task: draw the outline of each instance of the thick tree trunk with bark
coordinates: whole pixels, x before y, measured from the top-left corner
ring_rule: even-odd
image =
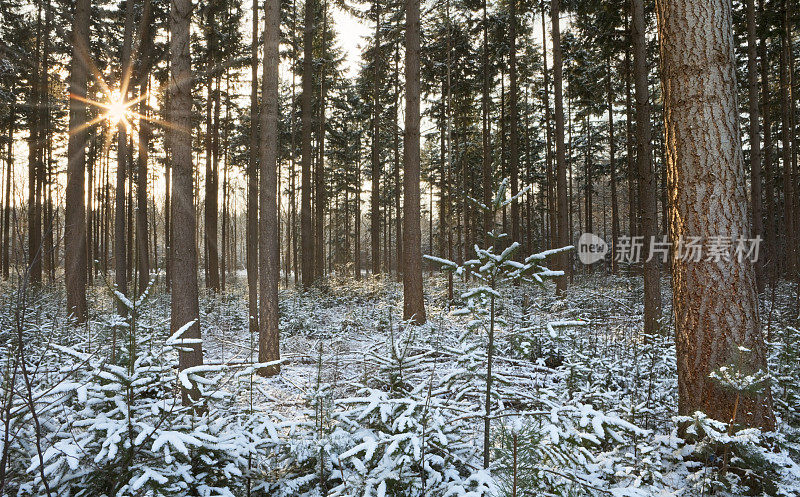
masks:
[[[654,257],[648,261],[652,237],[656,236],[658,232],[657,188],[655,174],[653,170],[651,132],[651,118],[648,83],[647,49],[645,36],[646,24],[643,0],[631,0],[633,53],[634,57],[634,75],[636,118],[636,141],[638,180],[638,193],[641,222],[641,235],[644,241],[644,302],[645,308],[644,317],[644,333],[654,333],[660,326],[659,322],[661,315],[660,276],[658,259]]]
[[[85,190],[85,150],[88,132],[86,127],[87,115],[87,105],[79,99],[85,99],[87,95],[90,0],[77,0],[73,14],[72,51],[72,59],[70,69],[70,91],[71,97],[69,101],[70,112],[65,219],[65,278],[67,302],[67,312],[79,322],[83,322],[89,317],[86,296],[87,268],[87,241],[86,216],[84,200]],[[8,168],[12,167],[9,160]]]
[[[562,87],[562,54],[560,36],[560,15],[559,6],[560,0],[551,0],[551,11],[553,50],[553,70],[555,113],[556,178],[557,216],[558,247],[566,247],[569,243],[568,207],[564,134],[564,117]],[[565,271],[565,275],[557,279],[557,291],[562,294],[567,288],[567,277],[571,273],[570,258],[565,251],[558,255],[558,268]]]
[[[167,134],[172,160],[172,205],[173,235],[170,255],[172,264],[171,334],[190,323],[194,323],[180,336],[184,338],[200,339],[196,242],[196,221],[194,201],[192,150],[192,79],[190,51],[190,20],[192,9],[192,0],[172,0],[170,16],[170,59],[169,104],[168,117],[174,127],[169,128]],[[179,352],[179,368],[182,370],[203,364],[202,344],[192,344]],[[182,398],[184,405],[198,399],[199,393],[196,387],[190,389],[182,388]]]
[[[278,86],[279,72],[280,6],[279,0],[265,0],[264,59],[260,123],[261,127],[260,159],[259,226],[259,363],[276,361],[280,358],[279,343],[279,329],[278,288],[280,276],[279,258],[278,209],[277,199],[278,187],[277,161],[278,157],[278,107],[279,95]],[[279,364],[259,369],[259,374],[266,376],[277,374],[280,370]]]
[[[740,138],[730,0],[674,0],[657,2],[665,110],[666,154],[670,199],[670,233],[675,241],[698,235],[706,243],[715,236],[736,237],[749,234],[744,164]],[[769,387],[761,394],[740,394],[724,388],[709,376],[712,371],[740,360],[747,374],[766,369],[766,351],[760,327],[754,268],[748,260],[739,262],[732,253],[730,260],[706,258],[696,262],[679,257],[673,250],[673,283],[679,391],[679,414],[689,415],[699,410],[720,421],[773,429],[774,421]],[[751,352],[741,353],[739,347],[746,347]]]
[[[403,273],[404,319],[419,324],[426,323],[423,290],[420,216],[420,0],[405,0],[406,20],[405,45],[406,49],[405,72],[406,94],[404,148],[403,154],[404,166],[404,230],[403,243],[404,269]]]
[[[314,256],[314,242],[312,228],[311,195],[311,170],[312,150],[311,143],[313,126],[311,105],[313,81],[313,47],[315,0],[306,0],[304,10],[304,46],[302,82],[301,113],[301,151],[302,155],[301,162],[301,252],[302,262],[301,267],[303,287],[308,288],[313,284],[315,279]]]

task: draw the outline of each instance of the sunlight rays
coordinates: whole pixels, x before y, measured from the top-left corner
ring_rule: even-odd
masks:
[[[100,87],[102,100],[94,100],[84,96],[73,93],[69,93],[69,98],[79,101],[102,110],[101,114],[86,122],[68,131],[71,136],[86,129],[107,122],[105,143],[109,142],[114,129],[122,125],[127,132],[137,128],[137,123],[141,120],[145,120],[154,124],[182,132],[191,132],[183,127],[164,120],[142,114],[134,110],[135,105],[149,98],[150,92],[146,92],[131,99],[126,98],[127,89],[130,84],[131,74],[130,67],[123,71],[124,76],[119,89],[114,89],[105,81],[97,67],[85,51],[80,51],[80,57],[90,70],[93,77]],[[137,134],[133,133],[135,141]]]

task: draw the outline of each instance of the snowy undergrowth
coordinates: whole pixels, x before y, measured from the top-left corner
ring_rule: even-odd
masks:
[[[450,311],[466,304],[459,296],[471,285],[456,278],[456,302],[448,302],[444,277],[427,277],[429,324],[414,329],[401,322],[401,286],[388,281],[331,282],[329,287],[306,293],[281,290],[283,373],[267,380],[250,374],[252,337],[247,332],[245,290],[235,285],[227,297],[202,296],[201,321],[206,361],[214,366],[202,374],[209,397],[202,412],[181,408],[175,349],[168,345],[168,295],[156,290],[137,313],[135,359],[131,363],[125,323],[112,316],[113,300],[98,292],[90,326],[68,327],[59,292],[30,295],[17,328],[18,294],[2,294],[0,430],[9,427],[0,447],[8,454],[4,490],[8,495],[47,495],[46,480],[52,495],[388,495],[761,495],[797,495],[800,473],[790,458],[800,454],[797,416],[799,345],[788,326],[797,325],[790,288],[779,286],[776,300],[762,305],[762,317],[771,330],[773,389],[780,430],[776,435],[728,430],[698,415],[682,421],[696,427],[695,439],[678,437],[677,387],[672,336],[641,336],[641,286],[637,278],[579,275],[565,300],[554,297],[551,290],[524,286],[503,288],[498,311],[503,321],[496,338],[496,393],[492,421],[493,462],[489,472],[482,471],[483,335]],[[734,458],[723,472],[717,454],[753,456],[770,480],[759,482]],[[39,437],[19,362],[19,330],[23,341]],[[475,346],[471,356],[462,347],[465,332]],[[586,326],[553,326],[553,322],[588,321]],[[454,389],[452,378],[472,379]]]

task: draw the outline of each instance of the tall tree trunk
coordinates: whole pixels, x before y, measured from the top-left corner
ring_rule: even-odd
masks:
[[[612,70],[611,60],[609,56],[607,63],[607,84],[609,140],[609,158],[612,222],[611,251],[612,255],[611,260],[611,270],[614,275],[617,271],[617,261],[613,254],[616,254],[616,244],[620,234],[620,225],[618,208],[616,166],[615,157],[616,145],[614,136],[614,111],[613,106],[614,102],[614,98],[611,69]]]
[[[278,176],[278,110],[279,92],[278,87],[279,69],[280,13],[280,0],[265,0],[264,59],[260,121],[261,125],[260,171],[261,187],[259,191],[259,295],[259,363],[276,361],[280,358],[279,343],[279,331],[278,286],[280,281],[277,190]],[[277,374],[281,369],[278,364],[258,369],[260,374],[266,376]]]
[[[632,40],[634,55],[634,82],[635,88],[636,122],[638,185],[638,192],[641,221],[641,234],[644,240],[644,252],[648,257],[651,252],[651,242],[658,232],[657,185],[652,161],[651,122],[648,81],[647,50],[645,37],[646,25],[643,0],[631,0],[632,32]],[[654,333],[660,326],[659,322],[661,315],[660,274],[657,257],[646,259],[644,263],[644,331],[648,334]]]
[[[628,13],[626,11],[625,20],[625,29],[630,39],[625,51],[625,63],[626,115],[626,167],[628,187],[628,218],[629,223],[628,232],[629,236],[637,236],[637,216],[638,212],[637,185],[636,179],[638,175],[634,152],[633,121],[633,110],[631,84],[631,55],[630,42],[632,38],[629,27]]]
[[[767,47],[766,30],[762,29],[759,47],[760,56],[761,86],[764,143],[763,156],[764,179],[766,207],[766,231],[765,235],[766,247],[764,254],[765,265],[764,269],[765,275],[772,285],[777,274],[778,260],[776,238],[776,224],[775,179],[772,155],[773,149],[772,144],[771,99],[769,87],[770,65]],[[759,0],[759,12],[763,20],[765,16],[764,0]]]
[[[488,33],[487,0],[482,1],[482,30],[483,34],[482,49],[482,98],[481,102],[482,112],[482,176],[483,202],[487,207],[491,205],[493,195],[492,180],[492,155],[490,149],[490,128],[489,124],[490,86],[492,76],[489,61]],[[483,225],[484,234],[492,231],[494,227],[493,213],[488,209],[484,212]],[[448,62],[450,55],[450,50],[448,50]]]
[[[405,70],[406,96],[404,145],[404,235],[403,240],[404,270],[403,275],[404,319],[422,325],[426,320],[423,292],[420,216],[420,0],[405,0],[406,20],[405,45],[406,49]]]
[[[361,137],[359,134],[356,147],[357,152],[355,185],[356,189],[354,197],[355,208],[354,231],[354,274],[356,281],[361,281],[361,223],[362,221],[361,206]]]
[[[395,211],[396,255],[397,259],[396,270],[396,274],[398,281],[402,281],[403,263],[403,254],[401,205],[402,185],[400,175],[399,132],[400,79],[399,70],[399,40],[395,46],[395,68],[394,81],[395,85],[394,106],[394,167],[393,171],[394,175],[395,191],[394,199],[395,203]]]
[[[449,261],[453,259],[453,243],[451,206],[452,198],[452,180],[451,176],[453,159],[452,148],[453,139],[452,134],[452,22],[450,15],[450,0],[446,0],[447,38],[447,55],[446,78],[447,90],[445,103],[447,108],[446,119],[446,133],[447,151],[445,180],[447,195],[442,200],[446,200],[444,212],[445,223],[442,228],[447,231],[447,249],[446,256]],[[488,129],[484,129],[484,163],[482,172],[483,188],[487,187],[487,178],[491,187],[490,175],[491,169],[487,172],[485,167],[486,155],[488,147]],[[448,300],[453,301],[453,272],[448,270]],[[483,221],[485,229],[487,220],[490,216],[485,216]],[[488,112],[488,102],[482,112]],[[487,195],[484,191],[484,201]]]
[[[761,151],[759,117],[759,97],[758,74],[757,45],[757,26],[754,0],[746,0],[747,35],[748,71],[749,137],[750,141],[751,199],[751,229],[750,233],[752,237],[762,237],[763,233],[762,218],[762,206]],[[763,259],[756,260],[756,275],[758,290],[764,290]]]
[[[564,135],[564,117],[562,87],[562,55],[560,35],[560,13],[559,8],[560,0],[551,0],[551,13],[553,48],[553,75],[554,85],[556,137],[555,143],[556,147],[556,177],[558,228],[558,247],[566,247],[569,243],[568,208]],[[558,267],[567,275],[571,274],[570,258],[565,251],[558,255]],[[562,277],[557,279],[557,290],[561,295],[565,292],[567,284],[567,277]]]
[[[87,267],[87,243],[86,216],[84,200],[85,190],[85,149],[88,132],[86,125],[87,119],[87,106],[81,99],[87,99],[88,61],[90,4],[90,0],[77,0],[73,14],[72,55],[70,70],[70,92],[73,97],[69,99],[70,117],[69,129],[65,221],[65,280],[67,300],[67,312],[79,322],[84,322],[88,316],[88,309],[86,297]]]
[[[139,126],[138,147],[139,145],[136,193],[136,237],[138,256],[137,272],[138,276],[138,291],[143,292],[148,286],[150,275],[150,269],[148,223],[148,166],[149,144],[152,133],[150,125],[147,119],[140,119]],[[139,56],[141,61],[139,79],[141,100],[139,106],[139,113],[146,117],[149,110],[148,97],[148,87],[150,68],[150,53],[152,48],[151,27],[151,0],[145,0],[140,28],[139,37],[141,47]]]
[[[94,275],[93,262],[97,255],[97,221],[95,196],[99,197],[98,189],[95,187],[95,183],[98,152],[98,146],[97,139],[91,141],[89,148],[88,164],[86,170],[88,186],[88,190],[87,203],[85,209],[87,248],[86,247],[87,280],[88,286],[93,286],[94,282]],[[65,274],[67,261],[66,256],[66,222],[65,225]],[[65,211],[65,221],[66,219],[66,209]],[[89,116],[87,112],[87,121]]]
[[[118,155],[116,177],[115,206],[114,217],[114,245],[115,279],[117,290],[127,296],[128,270],[126,220],[126,188],[129,153],[126,123],[123,118],[118,124],[117,141]],[[132,68],[131,53],[132,36],[134,17],[134,2],[128,2],[126,11],[121,60],[122,83],[119,97],[122,102],[127,102],[130,77]],[[127,314],[127,307],[121,302],[117,303],[118,314]]]
[[[666,156],[672,202],[670,208],[670,228],[673,241],[697,235],[707,241],[714,236],[731,236],[748,232],[747,198],[738,113],[731,6],[730,0],[682,0],[657,2],[665,110]],[[673,254],[673,283],[680,414],[689,415],[700,410],[716,420],[772,429],[774,424],[769,386],[760,394],[737,393],[726,388],[709,376],[711,372],[735,362],[749,374],[767,368],[764,342],[760,327],[754,270],[749,261],[703,259],[697,262],[686,260]],[[744,358],[741,346],[749,349]]]
[[[180,337],[191,339],[200,339],[197,267],[192,150],[192,80],[190,50],[190,18],[192,10],[192,0],[172,0],[170,18],[170,70],[169,119],[176,127],[166,130],[173,164],[173,185],[172,206],[173,234],[171,259],[173,268],[173,288],[171,304],[171,332],[175,333],[181,328],[193,322]],[[183,347],[179,353],[179,370],[203,364],[203,355],[200,342]],[[182,386],[182,399],[185,405],[199,398],[197,386],[188,389]]]
[[[40,42],[42,29],[41,24],[41,0],[36,1],[37,9],[37,23],[34,54],[34,65],[31,69],[30,76],[31,93],[30,98],[30,109],[28,124],[29,131],[28,146],[28,260],[28,279],[31,285],[38,286],[42,280],[42,267],[41,198],[39,194],[40,188],[40,168],[42,135],[40,131],[40,114],[38,110],[42,103],[40,83]]]
[[[502,56],[500,58],[500,135],[500,148],[499,152],[500,158],[500,169],[501,181],[508,178],[508,168],[507,164],[508,156],[508,142],[507,123],[506,102],[505,79],[506,75],[505,70],[505,62]],[[502,208],[501,223],[502,232],[508,234],[508,213],[507,206]],[[466,188],[461,189],[466,193]],[[465,225],[468,224],[465,219]],[[463,180],[466,181],[466,176]]]
[[[792,76],[790,69],[792,56],[791,43],[791,33],[788,0],[783,0],[782,4],[783,14],[783,24],[781,32],[780,73],[780,87],[782,106],[782,149],[783,171],[784,201],[784,220],[786,243],[786,272],[790,278],[795,278],[798,269],[797,260],[797,235],[794,229],[794,213],[795,191],[792,170],[792,151],[794,142],[793,123],[793,99]]]
[[[311,143],[313,126],[312,117],[313,67],[313,51],[315,0],[306,0],[304,10],[304,52],[302,82],[301,113],[302,142],[301,177],[301,235],[302,283],[305,288],[311,287],[315,279],[314,256],[314,242],[312,228],[311,195],[311,172],[312,150]]]
[[[206,121],[205,151],[206,155],[205,183],[204,220],[205,234],[207,287],[216,292],[220,291],[218,232],[218,135],[219,109],[219,77],[215,78],[213,74],[217,71],[216,64],[217,42],[214,12],[217,1],[210,2],[207,15],[208,51],[206,62],[207,77]],[[215,80],[218,87],[214,88]]]
[[[133,166],[133,133],[129,133],[128,137],[127,152],[126,177],[126,200],[125,204],[126,220],[126,247],[127,251],[126,260],[127,273],[126,277],[129,284],[133,279],[133,271],[135,263],[135,254],[134,249],[135,245],[134,232],[134,220],[133,213],[134,209],[133,194],[134,189]]]
[[[230,261],[229,213],[229,172],[230,158],[229,153],[230,149],[229,144],[230,102],[230,77],[229,70],[226,69],[225,117],[223,127],[223,143],[222,147],[223,153],[222,210],[221,245],[220,281],[221,291],[225,293]]]
[[[553,168],[552,134],[550,109],[549,100],[549,74],[547,66],[547,58],[545,8],[544,0],[541,4],[542,14],[542,40],[543,62],[543,77],[544,81],[543,98],[545,117],[546,143],[545,142],[546,164],[546,173],[545,177],[548,230],[548,235],[544,246],[549,248],[555,246],[557,241],[557,224],[554,218],[556,209],[555,204],[554,188],[555,184]]]
[[[325,273],[325,213],[326,209],[325,158],[325,134],[326,118],[325,114],[326,96],[326,64],[327,52],[326,48],[328,5],[327,0],[323,0],[322,36],[320,79],[320,91],[318,103],[318,110],[319,116],[317,141],[318,151],[318,160],[316,165],[314,178],[315,184],[315,243],[314,247],[315,271],[317,278],[322,278]]]
[[[42,66],[40,80],[40,94],[41,102],[39,108],[40,145],[39,178],[39,187],[41,191],[42,209],[42,256],[43,268],[48,277],[48,281],[52,283],[55,276],[55,267],[54,254],[55,250],[54,235],[55,228],[54,223],[52,195],[52,129],[50,104],[50,66],[52,15],[51,0],[47,0],[45,6],[45,21],[42,45]]]
[[[297,210],[296,195],[296,86],[296,72],[293,66],[292,70],[290,117],[290,176],[289,181],[290,185],[289,194],[290,226],[289,233],[291,240],[290,245],[293,276],[293,281],[296,287],[298,280],[299,273],[298,258]],[[296,22],[297,18],[296,1],[292,0],[292,22],[291,26],[292,33],[291,40],[293,57],[298,58],[297,35],[297,29]]]
[[[370,219],[372,274],[376,275],[380,273],[381,252],[380,247],[380,139],[380,98],[381,76],[379,67],[381,48],[381,10],[380,0],[374,3],[376,11],[375,46],[375,53],[373,63],[373,98],[371,168],[371,192]]]
[[[585,182],[584,204],[585,222],[585,230],[588,232],[594,232],[594,213],[593,194],[594,188],[593,181],[592,144],[593,137],[591,123],[589,119],[589,114],[584,117],[584,127],[586,134],[585,161],[584,162],[585,168],[584,172]],[[591,270],[591,266],[587,266],[587,270]]]
[[[13,173],[14,156],[13,152],[14,140],[14,131],[16,124],[16,95],[14,92],[15,85],[12,81],[11,89],[12,101],[9,106],[9,115],[8,142],[7,163],[5,183],[5,203],[3,213],[3,229],[2,236],[3,240],[2,257],[2,276],[4,280],[8,280],[10,276],[10,246],[12,242],[10,234],[10,226],[12,205],[11,188]]]
[[[172,207],[171,196],[172,189],[171,182],[172,177],[171,168],[172,161],[169,150],[167,150],[167,159],[164,166],[165,186],[164,217],[164,230],[165,262],[165,284],[168,291],[171,289],[172,266],[171,252],[172,232],[171,211]]]
[[[102,168],[102,197],[103,199],[101,212],[102,220],[102,246],[101,269],[104,273],[108,271],[109,265],[109,240],[112,227],[110,223],[111,196],[110,195],[110,149],[107,149],[101,158]],[[111,137],[104,133],[104,136],[108,136],[109,141]]]
[[[247,179],[246,222],[246,258],[248,290],[248,302],[249,330],[252,335],[258,332],[258,245],[259,241],[258,234],[258,182],[258,161],[259,131],[257,118],[260,114],[258,102],[258,30],[259,0],[253,0],[252,9],[251,71],[251,80],[250,111],[251,118],[250,141],[250,150]]]
[[[517,27],[517,0],[511,0],[510,11],[510,27],[509,31],[510,41],[509,65],[510,85],[509,105],[510,115],[510,159],[511,193],[512,197],[517,195],[519,191],[519,156],[518,105],[517,58],[516,49]],[[511,241],[520,243],[520,216],[519,201],[514,201],[511,205]]]

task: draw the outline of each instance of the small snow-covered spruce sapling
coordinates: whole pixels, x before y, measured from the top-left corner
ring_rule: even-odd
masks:
[[[174,368],[177,350],[195,342],[180,337],[189,324],[165,340],[163,331],[137,328],[137,321],[150,315],[146,292],[134,301],[115,294],[128,311],[125,320],[130,333],[118,365],[100,356],[57,344],[52,344],[54,356],[71,374],[54,385],[45,385],[39,397],[41,404],[55,403],[59,408],[48,410],[46,445],[42,462],[31,452],[29,473],[34,476],[19,495],[44,495],[42,478],[46,478],[53,495],[89,496],[94,495],[120,496],[137,495],[173,497],[190,495],[224,497],[243,495],[248,482],[260,465],[250,469],[250,461],[258,463],[267,450],[274,430],[266,414],[251,413],[243,417],[232,396],[221,389],[225,365],[208,365],[179,372]],[[182,406],[175,387],[179,383],[198,383],[204,409]],[[239,374],[252,374],[258,364]]]
[[[470,328],[487,333],[486,385],[484,419],[484,467],[488,469],[490,462],[490,438],[493,356],[495,328],[498,321],[496,313],[498,299],[502,299],[501,288],[515,282],[525,282],[541,285],[549,279],[564,275],[563,271],[549,269],[541,264],[547,257],[574,248],[569,246],[549,250],[523,257],[518,256],[521,245],[516,241],[512,241],[505,249],[500,250],[501,244],[508,236],[495,226],[486,234],[490,243],[489,247],[481,248],[476,244],[474,248],[476,258],[467,261],[462,265],[446,259],[425,255],[426,259],[441,265],[442,270],[452,271],[459,275],[468,272],[481,283],[465,291],[460,297],[466,301],[466,307],[453,312],[454,315],[470,315],[474,318],[470,323]],[[516,195],[507,198],[508,178],[500,183],[489,206],[472,199],[470,200],[482,211],[489,211],[493,220],[497,217],[497,213],[523,196],[531,189],[530,185],[523,189]]]
[[[769,435],[756,428],[738,428],[736,422],[740,396],[759,394],[770,381],[770,374],[762,370],[753,371],[747,365],[753,363],[747,358],[752,351],[742,346],[737,346],[734,361],[712,371],[709,376],[725,389],[735,393],[736,399],[728,423],[713,419],[698,411],[692,416],[678,416],[675,421],[685,426],[686,439],[694,444],[691,452],[694,458],[704,461],[711,471],[696,475],[694,485],[702,487],[703,491],[716,491],[719,486],[730,492],[745,492],[749,495],[764,494],[775,495],[776,490],[774,482],[779,480],[770,456]]]

